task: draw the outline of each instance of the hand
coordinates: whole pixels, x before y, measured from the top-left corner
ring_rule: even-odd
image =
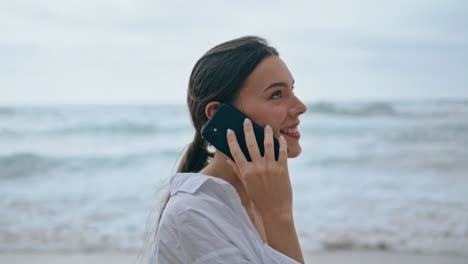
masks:
[[[273,137],[273,133],[272,129],[268,124],[265,128],[265,137],[264,141],[265,151],[263,158],[260,154],[251,121],[247,118],[244,123],[244,128],[246,143],[252,161],[248,162],[240,148],[234,131],[228,129],[227,138],[229,147],[234,160],[228,159],[226,161],[233,169],[245,188],[248,195],[259,211],[261,215],[292,215],[292,190],[288,172],[287,159],[287,143],[283,136],[280,137],[280,144],[278,161],[275,160]]]

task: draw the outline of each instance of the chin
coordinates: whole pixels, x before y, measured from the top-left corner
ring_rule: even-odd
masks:
[[[298,146],[300,145],[289,148],[288,146],[288,158],[294,158],[299,156],[302,150],[300,146]]]

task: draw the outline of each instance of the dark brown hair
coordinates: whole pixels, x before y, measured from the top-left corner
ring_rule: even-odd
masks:
[[[179,165],[177,172],[198,172],[207,165],[209,157],[213,157],[212,153],[208,152],[207,147],[208,143],[201,138],[201,130],[203,126],[208,120],[205,114],[205,108],[207,104],[213,101],[220,101],[232,104],[237,98],[240,90],[246,79],[263,58],[268,56],[279,55],[275,48],[270,47],[265,39],[255,36],[246,36],[222,43],[214,47],[204,54],[196,63],[192,71],[189,82],[187,94],[187,102],[193,125],[195,129],[195,134],[192,142],[189,146]]]
[[[177,172],[198,172],[208,165],[209,159],[215,155],[207,150],[208,144],[201,136],[201,129],[208,120],[205,114],[205,108],[207,104],[213,101],[218,101],[232,104],[235,102],[246,79],[260,62],[265,58],[269,56],[279,56],[277,50],[269,45],[265,39],[257,36],[245,36],[224,42],[214,47],[205,53],[196,63],[191,73],[188,86],[187,97],[187,102],[193,125],[195,129],[195,134],[193,140],[188,146],[184,154],[178,167]],[[170,197],[170,193],[166,193],[161,202],[160,211],[155,231],[156,233],[165,207]]]

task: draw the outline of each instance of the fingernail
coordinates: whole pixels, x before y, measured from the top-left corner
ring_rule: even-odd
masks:
[[[282,141],[286,140],[285,139],[283,135],[280,135],[280,140]]]
[[[248,124],[246,125],[250,124],[250,120],[247,118],[245,118],[244,123],[244,124]]]
[[[233,131],[231,129],[227,129],[227,135],[231,135]]]
[[[269,128],[268,129],[272,127],[268,124],[265,126],[265,129]]]

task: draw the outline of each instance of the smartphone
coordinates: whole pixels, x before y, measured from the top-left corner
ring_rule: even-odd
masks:
[[[230,151],[226,136],[228,128],[234,131],[239,145],[247,160],[252,161],[246,145],[243,122],[247,116],[230,104],[224,103],[220,105],[213,115],[203,127],[201,132],[202,138],[203,138],[210,143],[217,149],[221,151],[234,161],[234,159]],[[252,122],[253,128],[260,154],[264,157],[264,128],[255,123],[249,118]],[[279,152],[279,141],[273,136],[274,146],[275,160],[278,160]]]

